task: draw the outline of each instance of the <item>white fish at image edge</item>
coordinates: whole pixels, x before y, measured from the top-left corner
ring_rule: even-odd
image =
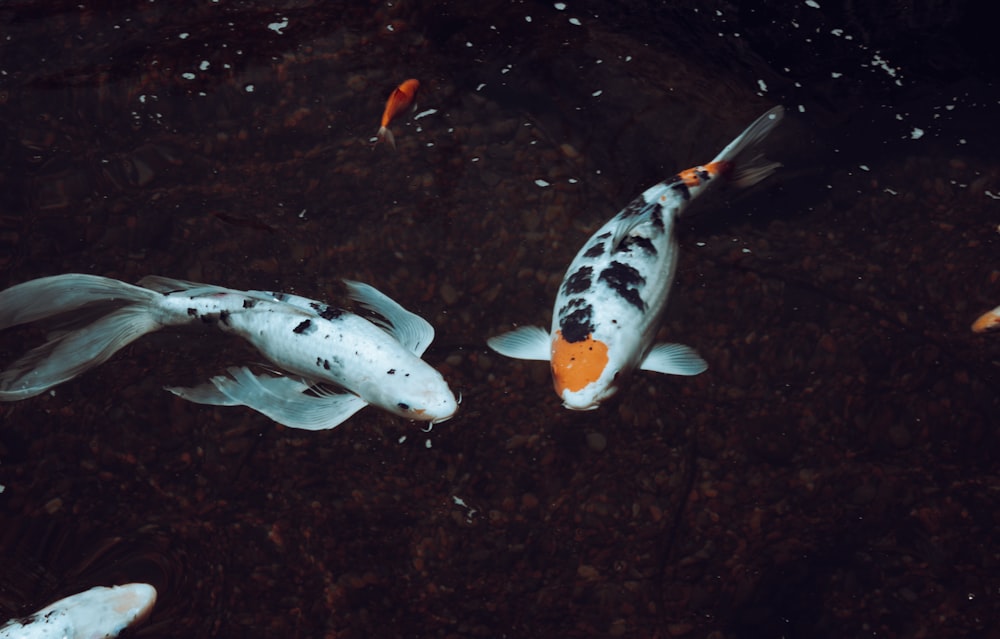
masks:
[[[757,153],[750,154],[783,118],[783,108],[776,107],[763,114],[707,164],[688,169],[647,189],[592,235],[570,264],[556,298],[550,331],[529,325],[489,339],[488,346],[506,357],[550,362],[554,386],[566,409],[593,410],[614,394],[635,368],[674,375],[698,375],[708,366],[691,348],[677,344],[653,344],[675,274],[678,250],[673,225],[692,200],[717,183],[727,181],[743,188],[752,185],[769,176],[781,164],[769,162]]]
[[[129,343],[162,327],[203,322],[246,339],[280,370],[280,374],[253,373],[248,367],[230,367],[228,376],[215,376],[210,383],[192,388],[168,387],[171,392],[196,403],[224,406],[245,405],[288,427],[311,430],[332,429],[369,404],[409,419],[439,423],[455,415],[458,402],[439,372],[420,358],[435,336],[431,325],[367,284],[346,281],[349,297],[378,316],[370,320],[348,311],[295,295],[260,291],[242,291],[149,275],[136,286],[106,277],[82,274],[67,274],[31,280],[0,292],[0,329],[48,318],[76,314],[89,319],[97,307],[111,307],[104,316],[73,330],[49,334],[49,341],[27,353],[0,373],[0,401],[16,401],[35,396],[105,361]]]
[[[152,586],[140,582],[110,587],[98,586],[86,591],[61,599],[26,617],[12,620],[0,627],[0,639],[102,639],[116,637],[126,628],[144,619],[150,612],[156,602],[156,589]]]

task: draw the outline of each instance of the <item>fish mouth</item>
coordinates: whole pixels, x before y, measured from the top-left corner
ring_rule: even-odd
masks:
[[[565,401],[563,401],[562,406],[567,409],[581,412],[595,410],[601,405],[598,403],[594,403],[584,406],[572,405]]]

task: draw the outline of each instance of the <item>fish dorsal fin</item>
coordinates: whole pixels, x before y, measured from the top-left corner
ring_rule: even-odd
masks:
[[[662,343],[654,346],[640,365],[639,369],[666,374],[689,376],[697,375],[708,369],[707,363],[691,348],[682,344]]]
[[[405,347],[419,357],[423,354],[434,338],[434,329],[428,322],[419,316],[406,310],[399,304],[370,285],[354,281],[345,280],[349,297],[363,307],[381,316],[381,318],[369,318],[372,322],[382,328]]]
[[[537,326],[522,326],[513,331],[496,336],[487,340],[489,347],[501,355],[516,359],[546,361],[551,361],[551,341],[549,333]]]

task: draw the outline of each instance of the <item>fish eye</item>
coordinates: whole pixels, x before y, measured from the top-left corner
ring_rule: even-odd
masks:
[[[404,402],[400,402],[396,404],[398,408],[404,411],[408,411],[410,410],[410,406]]]

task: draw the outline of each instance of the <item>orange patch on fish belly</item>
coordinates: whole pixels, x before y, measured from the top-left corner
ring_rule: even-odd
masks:
[[[556,392],[561,396],[564,390],[576,392],[600,378],[608,362],[608,346],[599,340],[594,340],[589,333],[585,339],[575,342],[569,342],[562,337],[561,331],[557,331],[551,350],[551,365]]]

